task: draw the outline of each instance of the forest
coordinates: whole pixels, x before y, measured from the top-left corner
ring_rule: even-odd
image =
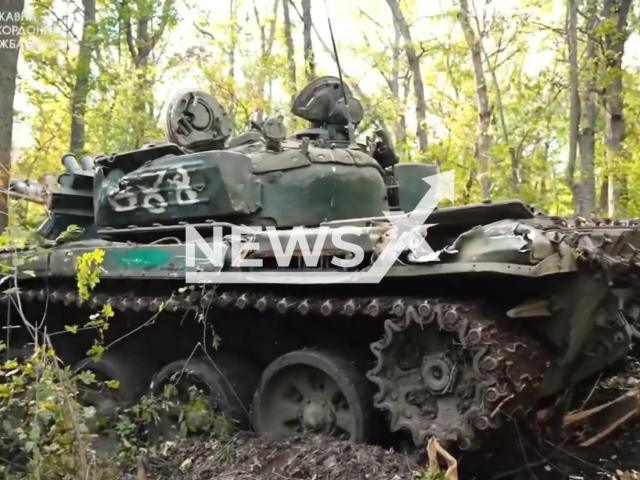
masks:
[[[63,173],[62,157],[69,152],[78,157],[136,150],[151,142],[164,141],[163,122],[169,100],[182,89],[196,89],[213,94],[230,116],[234,136],[250,130],[250,124],[281,115],[288,134],[308,126],[290,111],[295,97],[307,84],[323,76],[341,76],[363,105],[364,117],[356,132],[360,141],[380,130],[389,136],[401,163],[436,164],[440,172],[455,171],[455,206],[519,199],[553,216],[628,219],[640,217],[640,29],[639,0],[71,0],[0,0],[0,246],[16,248],[15,239],[32,235],[48,214],[45,205],[8,195],[11,178],[46,183],[48,176]],[[92,419],[86,408],[72,399],[77,391],[68,368],[59,363],[48,333],[34,335],[44,348],[25,367],[2,356],[0,384],[0,475],[10,479],[124,478],[142,480],[169,478],[259,478],[253,474],[277,461],[276,446],[239,437],[207,440],[174,451],[175,444],[158,447],[140,443],[138,434],[150,406],[142,401],[115,422],[121,450],[114,461],[99,460],[84,439]],[[457,479],[455,459],[432,440],[425,451],[431,460],[430,467],[414,466],[402,455],[360,445],[351,447],[307,438],[298,443],[286,441],[288,478]],[[82,322],[64,310],[73,302],[93,301],[104,250],[78,255],[72,293],[59,295],[56,317],[68,322],[60,333],[97,332],[95,342],[85,354],[97,360],[105,353],[109,326],[121,318],[140,320],[141,314],[114,294]],[[178,307],[173,294],[159,289],[135,300],[153,313],[138,329],[152,325],[171,300],[177,312],[194,291],[181,287]],[[3,286],[3,298],[24,293],[17,287],[18,275],[5,264],[0,260]],[[531,459],[525,453],[513,472],[525,473],[535,466],[552,471],[550,456]],[[615,427],[640,414],[639,385],[630,383],[635,410]],[[26,379],[39,379],[32,402],[22,402]],[[583,428],[583,416],[564,417],[566,430]],[[76,231],[69,231],[47,244],[47,248],[68,241]],[[634,468],[626,464],[618,478],[638,479]],[[434,467],[435,454],[444,455],[450,471]],[[505,465],[495,478],[516,478]],[[599,395],[594,384],[582,407]],[[625,447],[626,457],[637,457],[637,446]],[[29,332],[41,332],[36,326],[21,316]],[[22,410],[19,428],[9,413]],[[103,388],[118,388],[118,382],[109,379]],[[620,461],[623,455],[617,450],[606,454]],[[636,362],[631,380],[636,381],[640,363]],[[75,380],[92,384],[96,378],[80,377]],[[640,263],[635,257],[626,266],[636,268]],[[149,457],[155,473],[148,477]],[[35,286],[26,294],[38,298]],[[0,351],[7,347],[2,333]],[[214,331],[213,344],[221,340]]]
[[[236,133],[247,129],[249,120],[282,113],[289,132],[298,126],[288,113],[294,94],[314,77],[338,74],[326,20],[331,19],[345,79],[365,106],[365,119],[358,132],[364,134],[376,122],[390,132],[401,161],[437,163],[441,170],[456,169],[456,204],[518,197],[550,213],[633,218],[638,212],[640,172],[636,169],[640,99],[640,69],[637,13],[631,0],[394,1],[389,0],[338,2],[230,0],[207,5],[193,0],[85,0],[81,2],[62,0],[2,0],[4,13],[17,12],[23,24],[17,49],[1,50],[0,148],[3,168],[16,178],[34,178],[61,170],[60,159],[65,152],[98,154],[132,149],[148,141],[162,139],[158,118],[169,93],[177,87],[194,86],[216,95],[233,118]],[[17,223],[32,222],[40,214],[16,203],[10,218]]]

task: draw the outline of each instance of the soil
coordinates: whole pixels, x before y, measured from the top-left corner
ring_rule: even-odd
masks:
[[[375,446],[355,445],[342,441],[316,437],[293,437],[283,441],[271,442],[244,436],[237,436],[230,440],[187,441],[166,450],[161,456],[148,462],[147,475],[149,480],[271,480],[300,479],[336,480],[340,479],[387,480],[410,480],[417,465],[407,456],[391,452]],[[133,473],[127,479],[137,478]]]
[[[425,455],[398,453],[375,446],[355,445],[342,441],[316,437],[293,437],[284,441],[270,442],[242,435],[226,440],[189,440],[169,447],[160,455],[150,460],[145,466],[147,477],[138,477],[133,471],[121,480],[256,480],[404,480],[417,479],[415,471],[424,465]],[[621,472],[640,471],[640,423],[636,421],[608,440],[587,450],[569,446],[545,447],[525,439],[506,442],[500,453],[480,458],[467,455],[459,456],[459,479],[464,480],[606,480],[620,478]]]

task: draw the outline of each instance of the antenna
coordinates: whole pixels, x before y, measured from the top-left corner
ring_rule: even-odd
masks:
[[[348,124],[349,148],[352,149],[358,149],[358,145],[355,141],[354,125],[351,120],[347,95],[344,82],[337,49],[333,33],[330,15],[328,7],[327,0],[324,0],[328,23],[331,40],[338,71],[340,84],[341,84],[343,97],[345,104],[347,115]]]

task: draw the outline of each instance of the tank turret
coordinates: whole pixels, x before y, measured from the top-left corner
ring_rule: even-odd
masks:
[[[210,221],[234,222],[248,225],[287,228],[298,226],[317,226],[324,222],[356,217],[373,217],[398,206],[396,189],[385,168],[397,161],[381,161],[379,145],[351,145],[347,124],[359,125],[363,117],[362,105],[353,96],[349,87],[344,87],[349,107],[347,111],[340,81],[334,77],[324,77],[310,83],[293,103],[292,113],[311,122],[309,128],[288,137],[282,117],[272,117],[237,136],[231,138],[231,122],[224,109],[213,96],[200,91],[181,91],[168,104],[165,117],[166,143],[130,152],[116,154],[96,160],[95,220],[102,235],[113,236],[158,233],[150,225],[162,225],[164,230],[182,230],[182,222],[207,227]],[[424,176],[432,172],[431,166],[417,166]],[[425,184],[417,189],[422,193],[429,187]]]
[[[46,237],[56,236],[72,223],[85,228],[88,234],[106,238],[153,239],[161,232],[181,232],[185,223],[207,228],[213,221],[282,228],[301,226],[313,227],[325,222],[360,217],[379,217],[385,211],[402,208],[410,211],[429,188],[424,182],[413,182],[398,196],[398,180],[421,178],[436,172],[432,166],[417,164],[394,167],[397,162],[390,140],[381,133],[379,141],[354,146],[349,140],[348,121],[357,126],[364,119],[362,106],[346,84],[344,90],[349,106],[347,111],[340,81],[334,77],[321,77],[303,89],[292,105],[292,113],[310,122],[309,128],[288,136],[282,116],[267,118],[261,125],[232,138],[231,121],[222,105],[210,94],[195,90],[182,90],[170,99],[165,110],[165,141],[151,142],[135,150],[79,159],[70,153],[61,158],[65,170],[46,198],[52,214],[40,229]]]

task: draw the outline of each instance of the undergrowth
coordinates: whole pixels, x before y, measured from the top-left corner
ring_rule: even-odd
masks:
[[[104,391],[106,396],[110,390],[117,390],[118,385],[108,381],[98,382],[91,371],[73,372],[57,360],[53,350],[38,345],[25,359],[14,356],[4,341],[0,343],[0,356],[5,358],[0,364],[0,424],[3,433],[0,437],[0,478],[15,480],[22,479],[52,480],[81,479],[109,480],[121,478],[122,472],[132,469],[141,457],[155,456],[162,444],[150,444],[145,437],[146,427],[152,422],[158,422],[160,410],[180,408],[180,430],[183,435],[190,431],[215,431],[217,435],[225,435],[230,431],[226,423],[220,429],[220,419],[208,416],[208,405],[201,392],[191,388],[188,403],[177,405],[175,401],[175,384],[167,384],[162,394],[155,397],[146,395],[133,407],[119,409],[115,419],[99,415],[94,407],[81,404],[82,391],[88,388]],[[211,424],[203,425],[203,417]],[[116,440],[105,444],[105,439]]]
[[[9,296],[12,306],[11,323],[1,326],[4,333],[0,339],[0,478],[15,480],[22,479],[49,480],[84,479],[107,480],[120,478],[122,472],[132,468],[142,456],[153,455],[157,447],[149,444],[145,434],[147,425],[158,420],[160,410],[180,408],[180,429],[183,434],[196,428],[193,423],[197,421],[202,428],[202,415],[209,408],[200,391],[190,389],[188,403],[179,405],[174,402],[176,390],[170,381],[158,397],[144,396],[135,406],[117,409],[115,418],[98,414],[96,408],[83,402],[83,391],[101,391],[105,395],[118,391],[118,382],[112,380],[98,381],[94,373],[88,370],[73,371],[59,359],[43,326],[45,319],[26,319],[20,303],[18,273],[29,273],[23,267],[30,257],[46,250],[30,232],[19,229],[0,236],[0,247],[5,255],[0,264],[0,291]],[[104,334],[115,314],[111,305],[105,305],[80,324],[66,325],[64,334],[72,335],[81,330],[94,330],[94,343],[85,354],[98,363],[105,351]],[[98,249],[78,257],[76,264],[78,292],[82,301],[87,299],[91,291],[98,283],[105,251]],[[28,333],[31,340],[26,346],[20,343],[18,348],[10,342],[10,333],[16,326]],[[72,241],[78,228],[72,226],[55,241]],[[220,423],[212,416],[211,422]]]

